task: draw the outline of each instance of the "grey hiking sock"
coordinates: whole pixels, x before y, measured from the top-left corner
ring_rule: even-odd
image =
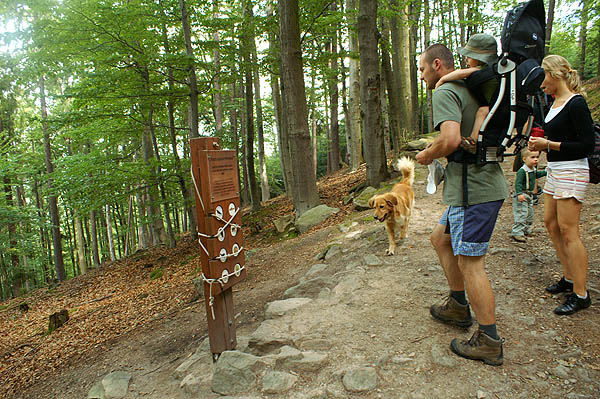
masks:
[[[466,305],[467,303],[466,294],[464,290],[462,291],[453,291],[451,290],[450,296],[458,302],[458,303],[462,305]]]
[[[496,323],[489,325],[485,325],[479,324],[479,329],[485,333],[487,335],[492,338],[496,340],[500,338],[499,337],[497,333]]]

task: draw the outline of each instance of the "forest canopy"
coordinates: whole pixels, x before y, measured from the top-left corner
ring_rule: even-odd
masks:
[[[0,5],[0,215],[0,299],[8,298],[82,274],[106,261],[124,257],[138,249],[161,244],[173,246],[182,235],[196,236],[193,189],[190,176],[189,139],[201,136],[218,136],[223,148],[237,149],[242,203],[255,211],[268,199],[282,194],[292,197],[297,214],[319,203],[315,179],[343,168],[356,169],[366,161],[368,183],[377,184],[386,176],[386,157],[395,157],[405,141],[431,131],[430,94],[417,77],[416,57],[429,43],[442,42],[454,52],[474,33],[485,32],[500,37],[504,15],[517,2],[504,0],[492,4],[479,0],[442,1],[364,0],[328,1],[314,0],[244,1],[146,0],[111,1],[97,0],[4,0]],[[565,56],[585,80],[596,77],[600,69],[600,2],[596,0],[545,0],[547,20],[546,52]],[[376,76],[380,101],[371,105],[361,93],[361,73]],[[368,104],[380,117],[373,126],[360,113]],[[364,41],[369,35],[379,40]]]

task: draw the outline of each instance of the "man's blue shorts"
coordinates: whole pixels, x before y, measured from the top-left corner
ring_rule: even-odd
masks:
[[[490,239],[497,219],[498,213],[504,201],[500,200],[462,207],[464,206],[448,206],[439,223],[446,226],[445,233],[450,235],[454,255],[475,256],[481,256],[486,254],[488,249]]]

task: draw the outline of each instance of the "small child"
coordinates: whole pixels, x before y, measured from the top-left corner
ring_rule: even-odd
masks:
[[[513,205],[514,223],[512,227],[511,236],[515,241],[522,242],[526,242],[526,236],[532,235],[532,229],[534,216],[533,209],[533,194],[537,192],[537,179],[546,175],[546,171],[537,171],[536,167],[538,163],[540,153],[537,151],[531,151],[524,148],[521,152],[522,159],[524,163],[522,167],[517,171],[515,182],[515,193],[513,197]]]
[[[451,81],[459,80],[468,78],[472,73],[486,68],[494,63],[498,61],[497,50],[497,44],[495,38],[487,34],[481,33],[479,34],[474,34],[468,41],[466,46],[458,49],[459,53],[466,57],[466,61],[469,68],[456,70],[442,77],[436,85],[436,88],[445,83]],[[489,113],[489,106],[495,91],[498,87],[498,83],[496,79],[491,79],[481,84],[481,92],[487,104],[480,106],[476,114],[472,132],[470,137],[463,138],[461,146],[464,150],[474,154],[476,153],[476,144],[481,126]]]

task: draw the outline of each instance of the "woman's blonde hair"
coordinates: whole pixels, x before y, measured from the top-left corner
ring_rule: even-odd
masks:
[[[542,64],[544,71],[550,73],[551,76],[556,79],[561,79],[565,81],[569,90],[575,93],[585,95],[585,92],[578,74],[576,70],[572,69],[570,63],[563,57],[559,55],[548,55],[543,59]]]

